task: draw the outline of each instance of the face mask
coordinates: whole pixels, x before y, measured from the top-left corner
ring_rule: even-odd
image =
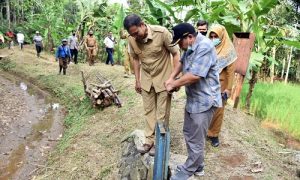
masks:
[[[218,46],[221,42],[219,38],[215,38],[217,39],[213,39],[212,41],[214,45],[214,46]]]
[[[206,36],[207,32],[199,32],[204,36]]]

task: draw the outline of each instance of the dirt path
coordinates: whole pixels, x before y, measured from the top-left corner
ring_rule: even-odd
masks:
[[[46,157],[56,144],[63,131],[63,119],[64,115],[63,108],[59,107],[53,109],[55,103],[49,94],[14,76],[0,71],[0,137],[0,180],[11,179],[31,179],[37,170],[43,167],[47,159]]]
[[[142,129],[144,121],[143,111],[141,97],[134,92],[134,77],[123,79],[123,67],[119,66],[107,66],[101,63],[97,63],[95,67],[90,67],[85,64],[71,65],[67,71],[68,75],[61,80],[67,85],[70,83],[81,86],[79,70],[83,70],[87,73],[100,72],[111,79],[116,87],[121,90],[120,96],[124,103],[122,108],[111,107],[97,112],[87,120],[81,131],[72,139],[70,144],[64,152],[55,154],[50,158],[47,170],[41,171],[37,179],[114,179],[120,154],[120,143],[121,139],[135,129]],[[272,132],[262,128],[260,124],[259,120],[245,114],[239,110],[234,110],[228,106],[225,113],[225,120],[222,131],[221,138],[221,146],[218,148],[212,148],[208,143],[206,149],[206,173],[205,177],[200,179],[230,179],[234,180],[251,179],[297,179],[297,172],[300,168],[300,154],[299,150],[289,148],[284,144],[279,144]],[[56,78],[58,68],[52,56],[43,54],[43,59],[37,59],[34,54],[34,50],[25,48],[25,52],[16,51],[10,58],[17,64],[13,71],[24,74],[33,79],[42,77],[46,77]],[[183,111],[185,100],[183,87],[175,96],[173,100],[170,125],[171,129],[171,152],[177,154],[186,154],[185,144],[182,133],[183,119]],[[21,56],[22,61],[18,60]]]

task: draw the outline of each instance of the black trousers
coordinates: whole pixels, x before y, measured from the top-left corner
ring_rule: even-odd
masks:
[[[76,64],[79,62],[77,61],[78,55],[78,50],[76,49],[70,49],[71,53],[71,57],[74,61],[75,65]]]
[[[39,57],[42,50],[42,46],[36,45],[37,56]]]
[[[113,57],[114,49],[112,48],[106,48],[106,51],[108,55],[107,57],[106,64],[109,64],[110,61],[111,65],[115,64],[114,63]]]

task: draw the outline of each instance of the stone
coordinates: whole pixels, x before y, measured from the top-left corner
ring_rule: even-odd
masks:
[[[126,180],[126,178],[129,180],[151,180],[153,179],[153,175],[154,157],[151,156],[150,157],[148,153],[142,155],[137,151],[137,147],[142,145],[143,144],[145,139],[144,132],[140,130],[135,130],[127,137],[122,140],[122,156],[120,160],[118,165],[119,169],[118,173],[122,178],[122,179]],[[187,156],[170,153],[170,160],[169,165],[172,173],[173,172],[174,173],[178,164],[183,164],[187,158]]]

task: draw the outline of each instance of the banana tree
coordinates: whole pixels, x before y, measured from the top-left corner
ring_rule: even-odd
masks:
[[[123,26],[123,21],[125,17],[126,14],[125,13],[123,5],[119,7],[119,9],[117,14],[114,20],[114,22],[113,26],[115,34],[119,34],[119,33]],[[121,61],[122,53],[123,43],[122,43],[120,38],[118,36],[117,41],[118,41],[116,50],[117,52],[117,60],[120,64]]]

